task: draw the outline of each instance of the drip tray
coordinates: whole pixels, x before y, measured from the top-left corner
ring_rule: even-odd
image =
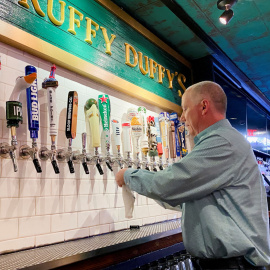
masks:
[[[51,269],[87,259],[110,253],[111,252],[151,241],[181,232],[181,226],[180,219],[178,219],[149,225],[141,226],[140,229],[128,229],[96,236],[45,246],[16,252],[8,254],[0,255],[0,269],[10,270],[19,269]]]

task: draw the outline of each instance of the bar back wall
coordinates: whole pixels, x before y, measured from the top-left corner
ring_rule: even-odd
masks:
[[[134,217],[130,220],[125,218],[125,214],[121,188],[116,185],[114,179],[119,167],[115,164],[112,172],[103,165],[104,175],[100,175],[94,165],[89,166],[90,174],[86,176],[81,163],[75,164],[75,174],[70,174],[66,161],[59,162],[60,174],[55,174],[50,161],[41,161],[42,173],[37,174],[31,160],[18,159],[18,172],[14,172],[11,159],[1,158],[0,166],[0,253],[2,253],[90,236],[127,228],[131,225],[142,225],[180,217],[180,213],[178,213],[163,209],[152,200],[136,194]],[[82,150],[81,134],[87,130],[84,113],[85,101],[90,98],[96,98],[101,94],[108,94],[111,102],[111,118],[122,122],[124,115],[130,107],[146,106],[148,115],[157,116],[163,109],[153,106],[63,68],[56,67],[56,77],[60,85],[56,88],[58,132],[56,143],[57,149],[67,148],[68,144],[65,134],[65,130],[67,99],[69,91],[77,91],[79,100],[78,115],[77,135],[73,142],[73,150]],[[34,65],[37,69],[38,89],[42,89],[41,83],[48,76],[52,63],[46,61],[3,43],[0,43],[1,68],[0,73],[0,143],[6,142],[10,144],[11,139],[10,130],[6,126],[5,111],[7,99],[9,101],[17,76],[24,76],[25,65]],[[38,148],[45,146],[50,149],[51,139],[49,135],[49,124],[47,108],[47,93],[43,90],[39,90],[38,94],[40,110],[40,128],[38,141]],[[31,146],[31,140],[27,126],[26,91],[21,91],[20,100],[23,105],[23,111],[24,121],[17,130],[18,148],[25,144]],[[87,152],[94,153],[94,149],[89,146],[90,137],[87,136]],[[101,152],[102,156],[106,155],[105,145],[103,136]],[[112,138],[111,153],[116,155],[116,147]]]

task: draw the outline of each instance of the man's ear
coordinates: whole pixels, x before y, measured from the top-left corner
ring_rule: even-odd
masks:
[[[202,115],[205,115],[209,109],[209,101],[207,99],[203,99],[201,102],[202,106]]]

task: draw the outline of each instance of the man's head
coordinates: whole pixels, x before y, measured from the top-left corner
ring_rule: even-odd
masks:
[[[188,88],[185,92],[182,98],[182,106],[183,112],[181,116],[181,121],[185,122],[191,136],[195,136],[205,129],[212,125],[220,120],[225,119],[226,115],[227,103],[227,99],[226,95],[221,87],[217,84],[213,82],[209,81],[204,81],[193,85]]]

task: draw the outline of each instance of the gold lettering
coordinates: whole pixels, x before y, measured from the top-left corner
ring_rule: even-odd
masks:
[[[164,78],[164,74],[165,68],[159,64],[157,65],[158,67],[158,81],[161,85],[163,82],[162,78],[163,79]]]
[[[91,35],[92,35],[94,39],[96,36],[96,31],[100,30],[99,29],[99,25],[91,19],[87,17],[85,18],[86,20],[87,25],[86,28],[86,37],[85,41],[88,43],[92,45]],[[94,26],[96,30],[91,29],[91,25],[93,25]]]
[[[142,53],[140,52],[138,52],[139,58],[139,67],[142,74],[144,75],[148,74],[149,70],[148,57],[146,56],[144,56],[145,62],[145,69],[143,68],[143,64]]]
[[[125,42],[125,46],[126,52],[125,51],[126,60],[125,64],[131,67],[135,67],[138,63],[138,56],[136,51],[130,44],[126,43]],[[134,59],[134,63],[132,64],[130,61],[130,50],[132,51]]]
[[[180,73],[177,78],[178,83],[184,92],[185,92],[186,88],[183,83],[187,82],[186,81],[186,77],[182,74]],[[178,93],[180,97],[182,97],[182,93],[181,90],[178,90]]]
[[[33,4],[35,10],[40,16],[45,17],[45,13],[41,10],[38,0],[32,0],[32,4]],[[19,4],[23,6],[28,9],[29,9],[29,4],[28,4],[27,0],[22,0],[18,1],[18,3]]]
[[[80,21],[84,20],[83,19],[83,14],[81,13],[73,7],[69,6],[68,8],[70,9],[70,14],[69,27],[68,31],[73,34],[76,35],[74,23],[76,24],[79,29],[80,25]],[[75,14],[79,16],[80,19],[75,19]]]
[[[149,77],[153,79],[154,79],[154,73],[156,73],[156,70],[157,64],[153,59],[149,59],[150,67],[150,73]]]
[[[167,74],[169,82],[169,88],[172,89],[173,89],[173,85],[172,85],[174,77],[178,75],[178,72],[175,72],[175,75],[174,73],[170,73],[170,70],[166,69]]]
[[[102,27],[100,27],[102,31],[103,35],[106,45],[106,49],[105,53],[109,54],[109,55],[113,54],[111,52],[111,45],[114,40],[116,36],[117,35],[111,34],[111,39],[109,40],[106,28]]]
[[[66,3],[63,1],[59,1],[60,5],[61,14],[60,19],[61,17],[60,21],[55,18],[53,14],[53,0],[48,0],[48,5],[47,3],[48,9],[48,16],[52,23],[53,23],[58,26],[60,26],[64,23],[65,17],[65,7]]]

